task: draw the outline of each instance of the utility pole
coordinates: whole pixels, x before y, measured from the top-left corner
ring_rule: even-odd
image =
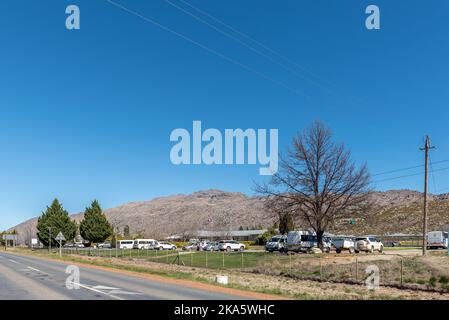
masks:
[[[427,134],[424,148],[419,149],[425,151],[425,164],[424,185],[424,200],[423,221],[423,246],[422,253],[424,257],[427,253],[427,230],[428,202],[427,196],[428,190],[428,154],[430,149],[434,149],[435,147],[430,145],[430,139],[428,135]]]

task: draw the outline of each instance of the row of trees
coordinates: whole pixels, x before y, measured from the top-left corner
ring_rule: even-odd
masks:
[[[55,246],[58,244],[55,238],[60,231],[68,241],[74,239],[78,234],[85,240],[92,242],[102,242],[104,241],[113,234],[113,226],[108,222],[106,217],[103,213],[99,203],[96,199],[93,201],[90,206],[85,209],[83,220],[78,225],[76,221],[70,219],[69,213],[62,206],[58,199],[54,199],[51,205],[46,208],[46,209],[38,219],[37,228],[37,235],[40,241],[46,246],[50,245]]]

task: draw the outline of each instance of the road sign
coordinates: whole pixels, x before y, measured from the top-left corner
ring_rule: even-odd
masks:
[[[3,237],[2,235],[3,240],[5,240],[16,241],[17,239],[17,235],[15,234],[3,234]]]
[[[55,239],[55,240],[60,241],[65,241],[65,238],[63,234],[61,233],[63,232],[59,232]]]

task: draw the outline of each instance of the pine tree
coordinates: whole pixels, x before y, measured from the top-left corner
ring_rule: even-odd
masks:
[[[285,213],[283,214],[279,214],[279,232],[284,235],[291,231],[295,228],[294,223],[294,221],[292,215],[289,213]]]
[[[130,236],[130,229],[129,225],[127,225],[124,227],[123,234],[123,235],[125,238],[129,238]]]
[[[80,224],[80,233],[83,239],[88,240],[96,243],[105,241],[108,237],[112,235],[113,230],[111,224],[107,220],[106,216],[102,212],[102,210],[97,200],[94,200],[90,207],[86,208],[84,214],[84,218]]]
[[[59,201],[55,198],[52,203],[50,207],[47,206],[47,208],[38,219],[37,228],[37,235],[40,241],[46,246],[48,246],[51,240],[51,246],[56,246],[60,244],[54,239],[61,231],[67,241],[75,238],[77,226],[75,221],[71,220],[67,211],[63,209],[63,208]]]

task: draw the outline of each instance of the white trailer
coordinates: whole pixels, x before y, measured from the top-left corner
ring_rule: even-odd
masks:
[[[319,248],[315,231],[303,231],[290,231],[287,236],[286,251],[291,251],[299,253],[300,252],[310,252],[314,248]],[[331,243],[328,238],[328,236],[323,236],[323,248],[324,252],[330,252],[331,247]]]
[[[448,247],[448,232],[438,231],[432,231],[427,233],[427,248],[430,249],[436,249],[440,248],[447,249]]]
[[[351,254],[355,252],[355,238],[352,236],[338,236],[332,238],[332,244],[333,244],[335,248],[337,253],[342,253],[340,252],[348,250]]]
[[[289,231],[287,237],[287,242],[286,247],[287,251],[299,252],[303,252],[304,250],[304,246],[306,245],[305,240],[309,237],[306,237],[310,235],[310,231]]]

